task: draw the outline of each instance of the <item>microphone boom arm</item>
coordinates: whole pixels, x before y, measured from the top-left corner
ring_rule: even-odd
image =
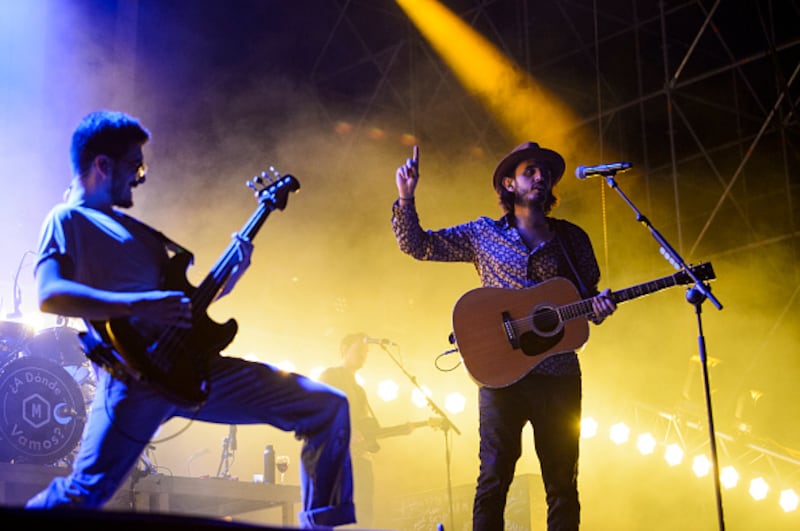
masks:
[[[651,223],[647,217],[642,214],[632,202],[617,185],[615,178],[616,170],[608,174],[605,178],[608,186],[616,191],[630,207],[634,212],[636,216],[636,220],[646,226],[653,237],[661,246],[662,253],[668,261],[679,266],[695,283],[694,289],[712,302],[718,310],[722,310],[722,305],[706,285],[702,283],[683,259],[678,252],[674,249]]]

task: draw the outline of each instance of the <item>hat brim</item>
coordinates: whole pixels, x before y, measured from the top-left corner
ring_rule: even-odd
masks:
[[[521,162],[531,159],[546,165],[551,169],[553,177],[553,185],[559,182],[563,176],[565,169],[565,162],[562,156],[558,153],[552,150],[540,147],[534,144],[532,146],[513,151],[500,161],[495,170],[493,177],[493,183],[496,190],[500,189],[504,177],[509,176],[514,177],[513,173],[517,165]]]

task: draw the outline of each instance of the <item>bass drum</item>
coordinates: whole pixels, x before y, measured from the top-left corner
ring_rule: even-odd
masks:
[[[47,464],[57,464],[72,454],[80,439],[86,420],[88,403],[93,396],[94,381],[92,367],[87,363],[79,366],[63,367],[51,360],[23,355],[7,363],[0,370],[0,461],[16,463]]]

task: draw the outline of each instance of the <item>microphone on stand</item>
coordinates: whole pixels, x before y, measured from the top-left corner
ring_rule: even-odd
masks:
[[[363,342],[366,344],[374,344],[384,346],[395,346],[397,344],[386,338],[378,338],[364,337]]]
[[[632,167],[631,162],[615,162],[613,163],[596,165],[592,166],[580,166],[576,168],[575,175],[580,180],[584,180],[590,177],[597,176],[605,176],[612,175],[618,172],[626,171]]]

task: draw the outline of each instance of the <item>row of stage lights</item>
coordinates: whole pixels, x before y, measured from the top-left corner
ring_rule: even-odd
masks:
[[[631,428],[624,422],[617,422],[609,427],[608,432],[609,441],[618,446],[622,446],[631,440]],[[669,467],[674,467],[681,465],[686,458],[686,453],[681,445],[677,443],[669,443],[663,447],[663,458]],[[748,488],[749,495],[757,502],[766,499],[771,488],[767,480],[762,476],[758,476],[750,480]],[[643,455],[653,455],[660,445],[654,435],[648,431],[640,434],[636,437],[636,449]],[[720,485],[726,489],[733,489],[739,485],[741,477],[739,471],[732,465],[727,465],[720,469],[719,474]],[[693,456],[691,469],[698,478],[707,477],[712,471],[713,463],[706,454],[701,453]],[[785,513],[796,511],[800,500],[796,490],[792,488],[786,488],[780,492],[778,503]],[[593,417],[584,417],[581,422],[581,438],[586,439],[591,439],[599,436],[599,423]]]
[[[624,422],[617,422],[608,428],[608,438],[615,445],[622,446],[631,441],[632,428]],[[684,448],[679,443],[671,443],[663,446],[663,458],[669,467],[676,467],[684,463],[686,456]],[[749,480],[748,492],[754,501],[766,500],[771,488],[769,483],[762,475]],[[376,387],[376,393],[385,403],[399,399],[400,387],[396,382],[390,379],[386,379],[379,382]],[[654,455],[659,447],[659,442],[651,432],[643,432],[636,437],[636,449],[643,455]],[[797,511],[800,502],[800,497],[795,489],[787,488],[780,491],[778,503],[785,513]],[[723,466],[719,473],[720,485],[726,489],[732,489],[740,485],[741,475],[733,465]],[[443,408],[449,413],[457,414],[465,410],[467,397],[458,392],[450,392],[444,398]],[[698,478],[706,477],[712,472],[713,464],[707,455],[701,453],[693,456],[691,469]],[[581,436],[585,441],[600,437],[599,423],[595,418],[587,416],[581,420]],[[427,406],[427,397],[432,397],[432,391],[424,386],[412,390],[410,400],[417,407],[421,409]],[[318,367],[310,371],[309,376],[316,380],[324,368]],[[283,370],[291,371],[296,369],[290,362],[284,362],[278,365]],[[358,373],[356,377],[361,386],[366,384]]]

